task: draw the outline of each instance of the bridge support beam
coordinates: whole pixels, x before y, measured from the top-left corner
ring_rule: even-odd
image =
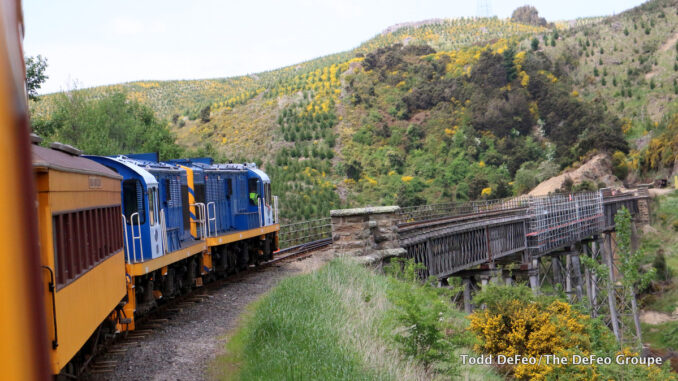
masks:
[[[530,286],[532,290],[535,294],[539,294],[540,290],[539,277],[539,259],[535,258],[531,258],[531,264],[528,270]]]
[[[579,254],[575,255],[572,255],[572,259],[571,259],[573,275],[574,279],[575,291],[575,295],[578,301],[582,302],[583,295],[582,282],[581,265],[580,258]]]
[[[610,233],[604,234],[603,250],[604,258],[609,270],[609,279],[607,283],[608,302],[610,313],[610,319],[613,332],[618,342],[621,342],[621,337],[617,312],[615,292],[614,286],[615,282],[615,274],[613,261],[612,244],[612,239]]]
[[[469,277],[463,277],[463,291],[464,309],[467,314],[469,314],[473,312],[473,310],[471,300],[471,278]]]

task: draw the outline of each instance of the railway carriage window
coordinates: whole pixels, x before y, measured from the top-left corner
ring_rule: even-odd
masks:
[[[124,214],[128,224],[131,224],[131,216],[135,213],[139,213],[139,224],[144,224],[145,220],[144,195],[141,184],[138,180],[125,180],[122,185],[123,191]]]
[[[55,263],[55,270],[57,289],[62,287],[91,269],[97,264],[123,249],[123,240],[120,222],[121,209],[119,205],[102,207],[68,212],[53,215],[53,239]]]

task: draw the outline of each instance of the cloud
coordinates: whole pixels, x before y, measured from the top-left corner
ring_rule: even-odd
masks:
[[[167,28],[163,22],[159,21],[155,21],[148,23],[135,19],[123,17],[119,17],[114,19],[110,24],[110,31],[117,36],[132,36],[144,34],[156,34],[165,32]]]

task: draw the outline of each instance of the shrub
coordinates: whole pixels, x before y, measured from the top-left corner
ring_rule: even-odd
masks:
[[[662,281],[671,281],[673,274],[671,268],[667,266],[663,248],[656,251],[656,253],[652,264],[656,272],[658,279]],[[678,228],[674,224],[674,229]]]
[[[620,151],[616,151],[612,156],[612,170],[614,175],[621,180],[624,180],[627,176],[629,171],[628,166],[626,162],[626,157],[624,153]]]
[[[445,317],[450,311],[451,307],[440,294],[446,291],[437,290],[429,283],[422,283],[419,279],[419,272],[425,267],[411,259],[395,258],[384,270],[391,278],[390,286],[387,292],[388,299],[393,303],[392,317],[400,328],[394,334],[393,338],[402,352],[427,366],[432,366],[437,372],[451,375],[455,370],[458,361],[454,355],[454,343],[445,334],[447,324]],[[455,340],[470,341],[470,337],[466,336],[461,332],[460,337],[455,337]]]
[[[471,322],[469,329],[477,338],[476,350],[495,355],[531,357],[538,359],[541,355],[553,355],[570,357],[576,354],[614,357],[619,354],[630,356],[638,356],[627,349],[621,352],[617,352],[617,344],[611,332],[600,319],[592,319],[564,301],[543,296],[535,296],[525,285],[513,286],[504,286],[489,284],[475,297],[474,302],[485,305],[487,309],[475,311],[469,318]],[[543,361],[537,364],[521,364],[513,366],[507,365],[505,369],[517,379],[558,379],[577,380],[600,379],[651,379],[655,380],[676,379],[667,367],[649,367],[642,365],[601,365],[581,366],[547,364]]]

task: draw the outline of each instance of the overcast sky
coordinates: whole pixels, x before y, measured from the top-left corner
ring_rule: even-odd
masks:
[[[24,0],[25,35],[24,48],[27,55],[42,55],[48,58],[48,79],[42,88],[41,94],[72,88],[75,83],[78,88],[140,80],[160,80],[228,77],[269,70],[325,55],[351,49],[395,23],[433,18],[450,18],[474,16],[480,11],[476,0],[457,1],[411,0],[343,0],[233,1],[201,0],[185,1],[127,0],[105,1],[79,0]],[[501,18],[509,17],[513,9],[527,3],[535,5],[542,16],[551,21],[618,13],[643,2],[638,0],[578,0],[560,1],[536,0],[486,0],[490,3],[491,13]]]

